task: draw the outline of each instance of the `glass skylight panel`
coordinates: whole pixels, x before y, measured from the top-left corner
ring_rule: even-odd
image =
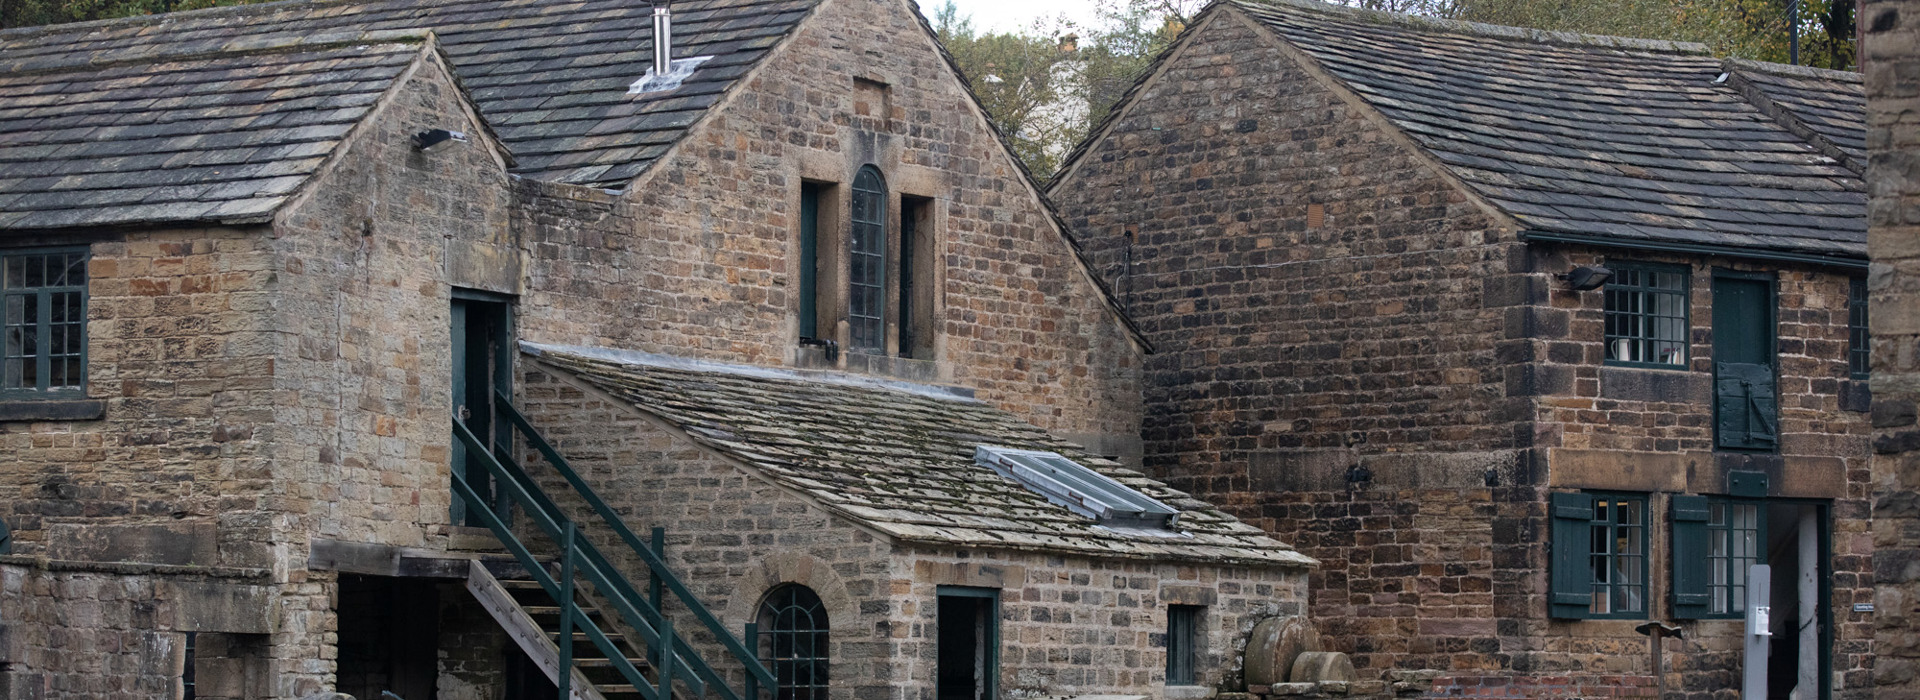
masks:
[[[976,447],[976,461],[1044,496],[1051,502],[1096,521],[1103,526],[1131,529],[1171,529],[1178,515],[1177,510],[1117,481],[1053,452],[982,446]]]

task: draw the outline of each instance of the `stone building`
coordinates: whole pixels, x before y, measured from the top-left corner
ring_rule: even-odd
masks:
[[[1879,616],[1875,628],[1874,697],[1891,700],[1920,693],[1920,544],[1920,462],[1920,432],[1916,432],[1916,406],[1920,406],[1920,369],[1915,352],[1920,325],[1913,302],[1920,297],[1920,279],[1913,270],[1920,240],[1920,77],[1920,3],[1903,0],[1878,0],[1863,4],[1860,14],[1862,67],[1867,91],[1868,118],[1869,246],[1874,265],[1869,284],[1873,316],[1874,429],[1873,498],[1874,578]]]
[[[10,550],[0,561],[0,697],[301,698],[338,691],[364,698],[550,698],[563,680],[577,697],[655,697],[667,677],[682,696],[920,700],[1101,694],[1193,698],[1236,679],[1246,631],[1265,616],[1302,614],[1309,559],[1254,528],[1137,473],[1143,343],[988,121],[911,4],[902,0],[696,0],[659,15],[630,0],[314,0],[0,32],[0,261],[6,344],[0,372],[0,513]]]
[[[1418,668],[1439,672],[1435,693],[1547,698],[1614,696],[1737,698],[1742,682],[1749,565],[1770,564],[1771,696],[1859,698],[1869,695],[1875,620],[1866,315],[1866,209],[1863,83],[1855,74],[1715,59],[1700,45],[1548,33],[1390,15],[1289,0],[1227,0],[1201,14],[1065,166],[1048,193],[1155,350],[1143,373],[1145,470],[1275,534],[1323,563],[1311,576],[1312,615],[1334,649],[1350,652],[1363,675]],[[1671,622],[1683,634],[1652,652],[1646,622]]]

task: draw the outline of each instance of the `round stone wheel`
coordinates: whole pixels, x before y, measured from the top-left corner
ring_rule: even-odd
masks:
[[[1244,673],[1248,685],[1273,685],[1289,681],[1289,674],[1298,656],[1305,652],[1320,650],[1319,635],[1305,618],[1287,616],[1267,618],[1256,624],[1252,631],[1246,650]]]
[[[1290,673],[1291,682],[1316,682],[1335,681],[1351,683],[1356,680],[1356,670],[1349,657],[1343,652],[1308,651],[1298,655],[1293,661]]]

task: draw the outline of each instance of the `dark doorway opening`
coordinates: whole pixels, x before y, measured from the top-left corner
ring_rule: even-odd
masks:
[[[344,574],[340,576],[338,612],[338,656],[337,691],[361,698],[381,698],[384,690],[407,700],[428,700],[435,697],[438,672],[439,601],[436,583],[425,580]]]
[[[1829,698],[1830,571],[1826,507],[1816,504],[1773,501],[1766,503],[1766,561],[1770,566],[1770,652],[1767,661],[1768,700],[1789,700],[1800,687],[1799,699]]]
[[[939,590],[937,618],[937,700],[991,700],[996,697],[995,687],[998,674],[998,590],[942,586]]]
[[[479,292],[455,290],[451,309],[452,367],[452,399],[455,415],[479,441],[505,456],[511,439],[511,427],[503,413],[495,409],[496,393],[511,396],[513,376],[513,336],[510,305],[502,298]],[[508,504],[504,494],[493,488],[491,477],[479,460],[471,459],[463,443],[455,439],[453,446],[453,468],[466,476],[469,485],[490,502],[485,504],[468,504],[456,497],[450,510],[453,523],[476,527],[484,526],[484,521],[468,509],[479,507],[490,508],[503,519],[508,517]]]
[[[517,644],[508,644],[503,650],[505,661],[505,675],[506,687],[503,700],[558,700],[558,688],[545,674],[535,662],[524,653]]]

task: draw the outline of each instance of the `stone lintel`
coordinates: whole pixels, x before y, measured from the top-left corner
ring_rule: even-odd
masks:
[[[919,580],[939,585],[950,585],[1004,589],[1023,589],[1027,574],[1025,566],[959,562],[941,562],[922,559],[915,561],[915,575]]]

